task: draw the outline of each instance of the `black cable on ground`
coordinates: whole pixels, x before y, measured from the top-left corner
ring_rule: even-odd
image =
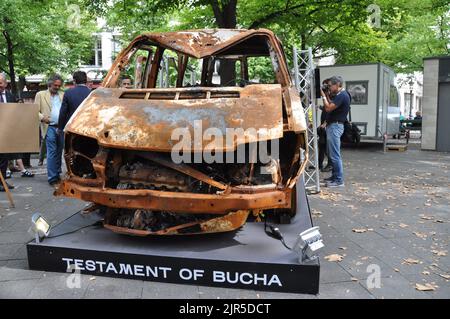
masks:
[[[267,224],[267,212],[264,217],[264,230],[265,232],[268,236],[281,241],[281,242],[288,250],[292,250],[292,248],[287,245],[284,239],[284,237],[280,231],[278,227],[276,227],[273,225]],[[270,231],[266,229],[268,228],[271,230]]]
[[[56,238],[64,235],[71,234],[86,228],[94,226],[98,226],[102,225],[102,221],[96,221],[95,223],[81,227],[71,231],[56,235],[52,236],[48,236],[45,238]]]

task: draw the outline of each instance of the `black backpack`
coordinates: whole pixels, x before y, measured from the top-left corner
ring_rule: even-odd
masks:
[[[345,121],[344,124],[344,131],[341,137],[341,142],[358,144],[360,141],[361,135],[361,131],[353,122],[352,124],[351,115],[351,105],[349,108],[349,120]],[[351,103],[352,97],[348,91],[344,91],[349,95],[350,101],[350,105]]]

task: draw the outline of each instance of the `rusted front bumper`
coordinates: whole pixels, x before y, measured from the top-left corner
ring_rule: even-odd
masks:
[[[67,197],[72,197],[113,208],[143,209],[187,213],[197,213],[222,214],[228,212],[240,210],[255,210],[277,208],[290,208],[292,189],[255,190],[252,194],[249,190],[238,192],[232,189],[231,193],[226,193],[218,195],[212,194],[185,193],[153,190],[120,190],[80,185],[69,180],[64,180],[61,184],[55,195],[63,195]]]

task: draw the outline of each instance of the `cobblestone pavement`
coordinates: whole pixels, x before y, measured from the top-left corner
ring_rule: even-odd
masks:
[[[217,298],[450,298],[449,275],[450,259],[448,250],[450,217],[450,154],[420,151],[416,146],[404,152],[383,152],[377,146],[367,146],[360,149],[343,149],[346,188],[324,189],[319,195],[309,195],[314,224],[320,226],[326,246],[321,254],[320,294],[316,296],[182,285],[119,279],[82,275],[81,288],[69,289],[66,284],[67,276],[63,274],[28,270],[25,243],[33,238],[28,232],[31,214],[37,211],[42,212],[52,224],[58,223],[86,205],[81,201],[53,197],[51,187],[47,184],[45,168],[37,168],[35,178],[21,178],[17,172],[10,181],[18,187],[13,192],[16,208],[9,209],[5,194],[0,192],[0,298],[184,298],[188,299]],[[373,276],[379,270],[380,275],[379,288]],[[36,159],[31,162],[36,165]]]

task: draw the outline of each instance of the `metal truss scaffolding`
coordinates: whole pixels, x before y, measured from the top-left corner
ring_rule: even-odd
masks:
[[[294,47],[293,51],[294,69],[294,76],[296,88],[299,92],[305,114],[308,130],[308,151],[309,155],[308,160],[304,174],[305,188],[310,192],[320,192],[319,170],[318,163],[318,145],[317,129],[318,125],[316,104],[315,87],[315,75],[312,51],[311,47],[306,50],[298,50]]]

